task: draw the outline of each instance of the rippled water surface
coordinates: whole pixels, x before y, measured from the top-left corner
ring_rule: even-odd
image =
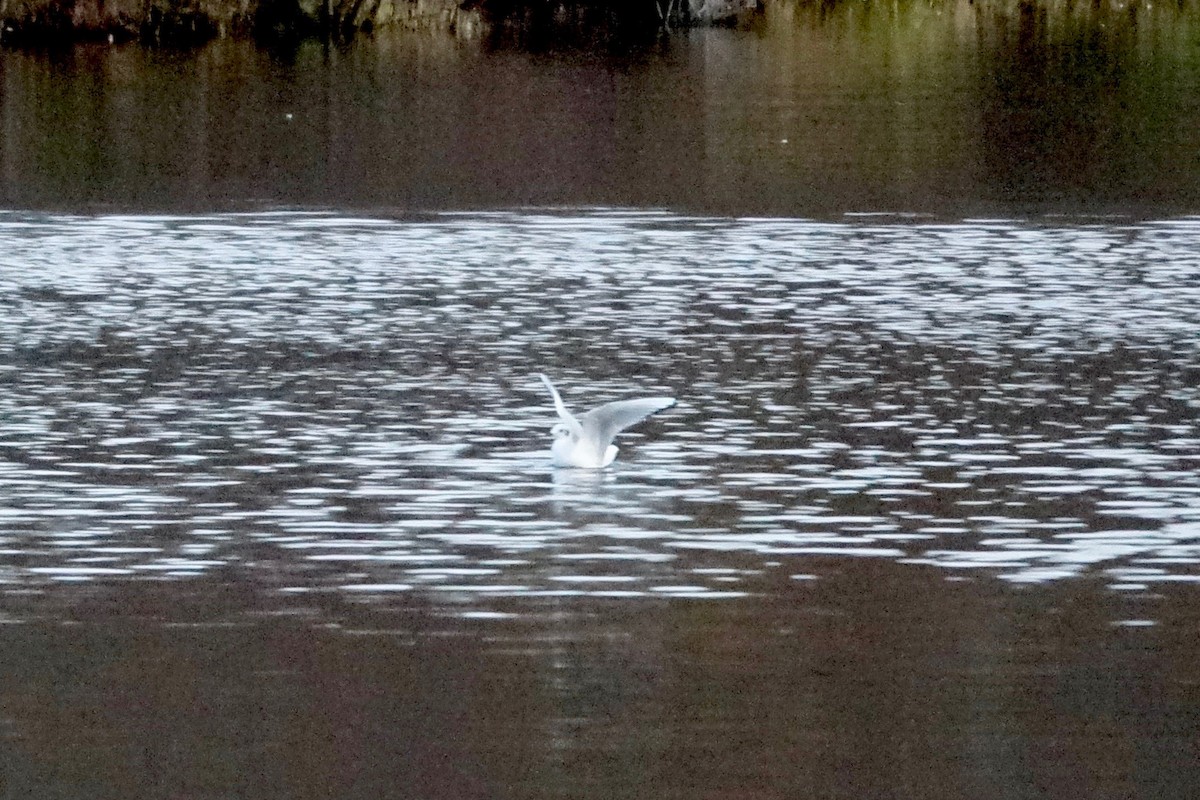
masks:
[[[671,768],[725,786],[867,797],[835,776],[856,773],[877,791],[909,785],[1017,797],[1038,784],[1072,785],[1041,746],[1066,728],[1033,723],[1041,705],[1123,688],[1105,724],[1150,737],[1143,761],[1166,766],[1185,748],[1200,544],[1200,228],[1197,220],[942,221],[861,216],[834,221],[686,217],[650,211],[531,211],[388,219],[305,213],[157,217],[0,214],[0,622],[52,622],[115,608],[120,619],[173,621],[151,638],[196,624],[245,625],[244,611],[300,621],[299,633],[231,633],[211,647],[199,632],[121,659],[120,686],[165,680],[152,716],[128,724],[146,738],[173,715],[183,683],[259,723],[210,662],[221,648],[286,649],[328,627],[386,634],[387,654],[316,648],[281,674],[340,673],[347,660],[372,677],[337,690],[365,704],[402,672],[422,685],[441,669],[450,677],[435,690],[494,703],[464,745],[444,730],[385,734],[482,765],[477,776],[431,777],[421,756],[403,780],[432,781],[450,796],[484,796],[499,774],[512,797],[557,794],[569,782],[585,795],[642,796],[634,787],[657,786],[662,796],[693,796]],[[621,456],[606,472],[552,469],[547,448],[555,413],[535,372],[550,373],[573,409],[643,393],[676,395],[679,405],[620,437]],[[326,768],[336,790],[366,797],[393,778],[378,764],[351,780],[343,757],[280,778]],[[1094,796],[1123,796],[1195,777],[1181,771],[1098,777]],[[1005,767],[916,769],[964,737]],[[233,766],[217,772],[192,758],[187,769],[228,793],[273,794]],[[0,692],[0,734],[37,741],[25,703]],[[68,633],[10,626],[7,652],[61,648]],[[517,737],[542,758],[530,777],[486,741]],[[1111,736],[1091,727],[1074,758],[1106,764]],[[287,687],[262,714],[284,728],[299,702]],[[261,653],[237,669],[268,685],[280,665]],[[670,762],[634,779],[615,766],[629,756]],[[473,642],[465,655],[421,638],[430,629]],[[837,749],[883,723],[859,762]],[[901,698],[873,694],[896,677],[916,682]],[[387,730],[413,707],[372,707]],[[270,731],[244,758],[272,762]],[[144,742],[178,774],[183,755]],[[731,688],[746,679],[763,698],[757,706]],[[728,741],[759,730],[763,749]],[[1036,751],[1045,774],[1016,769]],[[1154,644],[1104,638],[1147,631]],[[55,708],[110,704],[91,695]],[[818,689],[836,674],[837,703]],[[186,727],[199,741],[209,732],[196,717]],[[434,720],[460,719],[439,705]],[[242,752],[221,738],[216,753]]]
[[[426,593],[488,607],[496,596],[577,594],[730,596],[762,591],[768,576],[819,577],[831,556],[879,558],[1022,582],[1100,575],[1118,589],[1196,579],[1200,547],[1200,256],[1200,229],[1189,221],[1155,224],[904,223],[862,217],[839,223],[685,218],[653,213],[530,213],[389,220],[306,214],[160,218],[4,216],[0,476],[5,587],[19,589],[98,578],[188,578],[230,567],[285,592]],[[673,393],[680,405],[623,438],[621,459],[607,472],[553,470],[546,459],[553,409],[534,372],[553,374],[575,409],[639,393]]]

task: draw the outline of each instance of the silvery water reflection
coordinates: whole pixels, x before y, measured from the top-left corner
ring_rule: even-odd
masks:
[[[91,579],[188,578],[228,568],[287,597],[332,590],[372,600],[414,593],[473,610],[515,596],[730,597],[770,592],[775,581],[819,579],[830,559],[855,556],[941,566],[947,573],[1035,583],[1095,573],[1125,591],[1196,579],[1200,553],[1200,338],[1200,222],[913,222],[866,216],[840,221],[694,218],[656,212],[598,210],[459,214],[395,220],[298,213],[171,217],[81,217],[12,213],[0,216],[1,295],[0,580],[9,592]],[[536,372],[547,371],[603,401],[633,394],[674,394],[681,404],[626,436],[620,460],[605,473],[553,470],[544,449],[554,416]]]

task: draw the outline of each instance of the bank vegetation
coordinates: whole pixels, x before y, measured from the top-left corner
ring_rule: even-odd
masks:
[[[899,13],[953,5],[963,0],[0,0],[0,46],[42,46],[84,41],[121,42],[135,40],[154,46],[193,46],[218,37],[252,37],[268,43],[314,37],[342,40],[387,27],[420,30],[467,39],[493,38],[519,42],[580,42],[659,37],[687,27],[716,25],[750,27],[769,15],[836,14],[842,5],[885,5]],[[1149,0],[964,0],[979,10],[997,10],[1001,13],[1127,14],[1136,19],[1139,10],[1153,8]],[[1196,0],[1172,0],[1180,9]]]

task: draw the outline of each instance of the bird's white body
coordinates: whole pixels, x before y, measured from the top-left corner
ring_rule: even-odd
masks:
[[[600,469],[612,463],[619,449],[614,445],[608,445],[602,457],[598,458],[594,448],[589,447],[585,444],[566,435],[555,439],[551,448],[554,465],[559,466]]]
[[[554,386],[545,375],[538,375],[551,393],[560,420],[551,430],[555,438],[551,448],[553,462],[558,466],[597,469],[607,467],[616,457],[618,448],[610,443],[617,433],[639,422],[652,414],[676,404],[673,397],[655,397],[612,402],[589,411],[577,418],[567,410]]]

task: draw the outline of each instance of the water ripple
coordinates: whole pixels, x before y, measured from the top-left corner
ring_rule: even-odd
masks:
[[[402,594],[431,593],[436,602],[481,603],[496,597],[726,598],[772,592],[775,580],[816,579],[844,558],[880,558],[1026,583],[1099,575],[1123,592],[1200,579],[1200,248],[1195,219],[1148,223],[891,223],[868,216],[836,222],[678,217],[665,212],[598,210],[442,214],[418,219],[354,218],[318,213],[134,217],[0,213],[0,590],[18,591],[100,581],[179,580],[223,570],[286,595],[326,589],[378,603]],[[620,461],[606,473],[553,471],[544,454],[553,415],[533,372],[554,374],[571,405],[583,406],[640,392],[675,394],[680,405],[623,437]]]

